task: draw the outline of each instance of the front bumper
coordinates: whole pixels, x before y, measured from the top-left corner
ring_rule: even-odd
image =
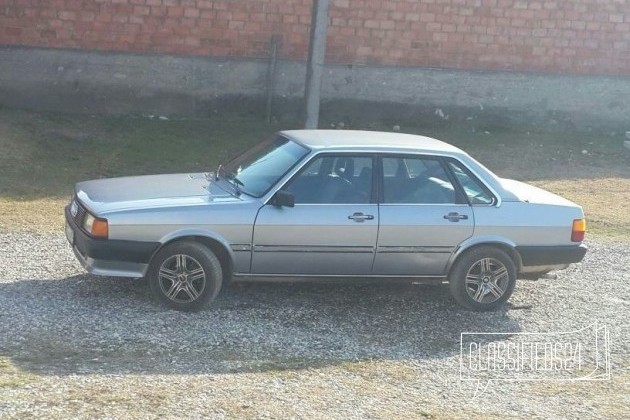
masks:
[[[151,257],[159,247],[159,243],[134,241],[93,238],[80,228],[70,214],[69,205],[65,207],[66,228],[66,235],[76,257],[83,267],[91,274],[107,276],[139,278],[145,276]]]

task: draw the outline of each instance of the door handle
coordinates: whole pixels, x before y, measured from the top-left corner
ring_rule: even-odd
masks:
[[[459,222],[459,220],[466,220],[468,219],[468,215],[462,214],[460,215],[459,213],[455,212],[451,212],[446,215],[443,216],[443,218],[450,221],[451,222]]]
[[[366,220],[373,220],[375,216],[371,215],[367,214],[367,215],[360,212],[356,212],[348,216],[348,219],[353,220],[360,223]]]

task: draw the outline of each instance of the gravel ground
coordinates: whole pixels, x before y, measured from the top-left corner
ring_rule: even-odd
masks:
[[[482,314],[466,312],[455,305],[445,287],[398,284],[247,284],[227,286],[210,309],[196,314],[177,313],[157,305],[142,286],[130,280],[88,276],[76,262],[63,235],[0,233],[0,418],[47,417],[111,418],[192,417],[382,417],[608,417],[627,417],[630,404],[630,346],[628,342],[628,317],[630,313],[630,248],[623,244],[589,243],[590,250],[584,262],[558,273],[555,279],[520,281],[509,305],[502,311]],[[460,333],[468,331],[514,332],[548,332],[577,330],[597,322],[610,329],[612,380],[592,382],[493,382],[480,397],[474,398],[475,384],[459,381]]]

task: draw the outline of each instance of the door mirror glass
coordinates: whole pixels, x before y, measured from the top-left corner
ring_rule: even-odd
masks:
[[[282,190],[278,190],[274,195],[270,203],[275,206],[284,207],[294,207],[295,201],[293,194],[289,192]]]

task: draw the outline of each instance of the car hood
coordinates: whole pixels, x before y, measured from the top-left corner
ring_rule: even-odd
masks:
[[[205,173],[195,173],[191,174],[177,174],[155,175],[111,178],[87,181],[76,184],[75,189],[75,194],[89,209],[98,214],[111,211],[126,209],[207,203],[214,201],[239,201],[239,198],[220,187],[217,182],[209,181]]]
[[[500,181],[503,188],[513,194],[519,201],[537,204],[543,204],[573,207],[579,207],[578,205],[564,198],[545,190],[516,180],[508,179],[501,179]]]

